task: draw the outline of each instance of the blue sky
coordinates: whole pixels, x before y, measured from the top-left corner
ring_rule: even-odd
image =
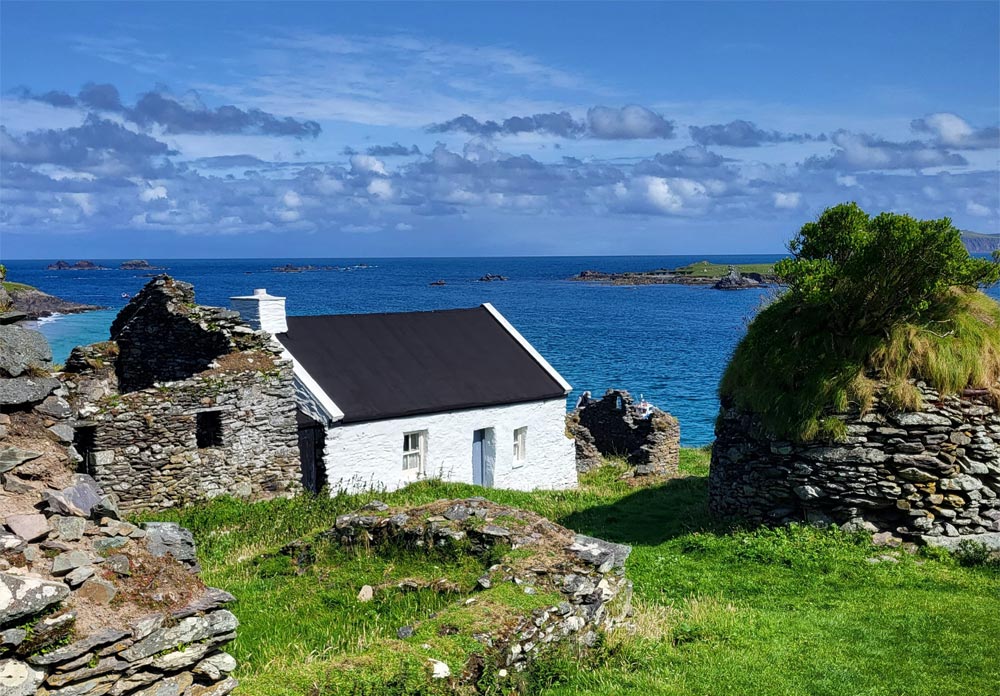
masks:
[[[277,256],[774,253],[801,224],[830,204],[855,199],[870,211],[895,210],[923,217],[950,216],[962,228],[1000,232],[1000,11],[997,3],[446,3],[3,3],[0,7],[0,256],[9,258]]]

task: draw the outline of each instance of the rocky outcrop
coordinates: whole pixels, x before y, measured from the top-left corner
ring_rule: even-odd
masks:
[[[140,270],[144,271],[159,270],[165,270],[165,267],[151,265],[147,260],[141,259],[136,259],[134,260],[129,260],[122,263],[119,267],[120,270]]]
[[[627,391],[609,389],[600,400],[593,401],[586,397],[577,408],[567,416],[567,432],[575,439],[578,471],[585,472],[604,464],[604,457],[622,457],[631,465],[631,473],[635,475],[671,474],[677,472],[680,444],[680,428],[678,420],[670,414],[648,404],[637,405]]]
[[[574,533],[531,512],[499,505],[478,497],[461,500],[442,500],[418,508],[392,509],[376,500],[357,512],[337,517],[335,526],[323,535],[341,544],[366,548],[439,549],[455,548],[482,558],[500,559],[486,567],[476,586],[480,592],[504,583],[520,586],[525,594],[557,593],[563,599],[525,612],[518,620],[496,624],[491,631],[471,636],[498,667],[521,669],[538,654],[558,642],[572,641],[587,647],[597,644],[600,633],[617,625],[631,613],[632,583],[624,576],[624,566],[632,547]],[[396,633],[402,640],[413,636],[415,626],[404,626]],[[462,678],[479,677],[481,670],[467,669]],[[472,598],[460,600],[465,606],[477,607]],[[304,549],[296,544],[294,552],[301,554]],[[506,552],[517,548],[516,556]]]
[[[485,282],[506,281],[510,279],[506,276],[495,274],[487,273],[479,278],[477,282]]]
[[[108,268],[100,265],[88,260],[80,260],[71,264],[63,260],[47,265],[46,270],[109,270]]]
[[[750,275],[743,275],[736,266],[729,266],[728,273],[716,282],[713,286],[714,289],[723,290],[734,290],[755,288],[760,287],[761,282]]]
[[[51,348],[41,333],[14,325],[0,325],[0,377],[18,377],[26,373],[39,372],[46,372],[51,368],[52,358]]]
[[[104,309],[100,306],[83,304],[66,300],[43,292],[32,287],[15,285],[10,293],[13,309],[24,316],[20,318],[35,319],[56,314],[74,314]]]
[[[897,413],[883,407],[878,401],[868,414],[848,413],[836,414],[846,423],[848,438],[838,443],[797,443],[768,439],[756,418],[724,403],[717,425],[709,480],[711,511],[720,516],[769,523],[796,521],[835,523],[845,528],[892,534],[902,539],[948,546],[967,538],[1000,547],[1000,413],[985,390],[967,392],[959,396],[944,396],[918,381],[924,405],[922,411]]]

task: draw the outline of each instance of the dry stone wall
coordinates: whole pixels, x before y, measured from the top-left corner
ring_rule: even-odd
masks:
[[[916,383],[925,404],[921,411],[894,413],[878,404],[868,414],[846,413],[837,415],[847,423],[848,438],[842,443],[801,444],[768,439],[753,416],[724,403],[717,425],[710,475],[710,508],[720,516],[770,523],[794,521],[825,522],[952,548],[966,538],[1000,548],[1000,414],[985,390],[970,390],[959,396],[942,396],[922,382]]]

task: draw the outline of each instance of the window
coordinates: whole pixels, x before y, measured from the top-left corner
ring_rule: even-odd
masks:
[[[416,472],[417,474],[424,472],[424,458],[426,446],[426,431],[420,431],[404,434],[403,455],[403,470]]]
[[[518,466],[524,462],[526,458],[526,446],[527,426],[514,430],[513,445],[513,453],[514,467]]]
[[[205,411],[196,414],[196,440],[198,448],[204,448],[219,447],[223,445],[221,412],[217,411]]]

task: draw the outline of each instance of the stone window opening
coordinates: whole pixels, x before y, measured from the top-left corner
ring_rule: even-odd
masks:
[[[96,426],[77,426],[74,430],[73,446],[82,459],[79,466],[81,473],[85,473],[93,475],[93,454],[96,448]]]
[[[222,415],[220,411],[204,411],[196,414],[196,442],[199,449],[218,447],[223,445]]]

